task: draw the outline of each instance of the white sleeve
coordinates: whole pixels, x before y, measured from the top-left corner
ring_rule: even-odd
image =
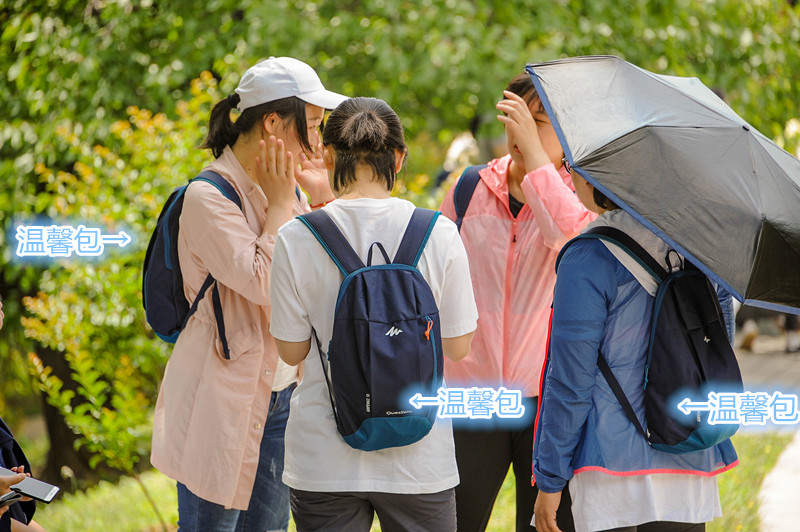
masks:
[[[476,329],[478,316],[466,252],[455,224],[451,221],[440,217],[441,222],[437,223],[437,227],[443,227],[446,254],[444,264],[444,273],[439,304],[439,311],[441,334],[443,338],[452,338],[468,334]]]
[[[271,272],[271,288],[270,295],[271,309],[270,332],[274,338],[289,342],[303,342],[311,337],[312,328],[305,306],[298,293],[293,262],[290,257],[290,251],[287,247],[286,238],[287,231],[281,230],[278,235],[274,250]]]

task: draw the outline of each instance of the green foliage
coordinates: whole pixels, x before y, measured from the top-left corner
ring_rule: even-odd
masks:
[[[118,532],[139,532],[149,530],[159,530],[157,517],[142,495],[141,489],[133,478],[126,478],[116,485],[104,481],[85,492],[60,494],[50,505],[38,505],[35,520],[46,530],[57,531],[105,532],[111,530]],[[154,470],[141,474],[142,481],[155,500],[159,510],[169,523],[176,524],[178,516],[177,509],[177,493],[174,481]],[[177,530],[174,526],[169,530]]]
[[[21,319],[28,335],[41,344],[64,354],[78,387],[76,391],[65,389],[62,380],[31,353],[32,367],[49,402],[60,409],[72,430],[81,436],[79,442],[93,453],[94,466],[101,461],[110,467],[131,473],[141,458],[148,456],[152,424],[151,413],[168,352],[167,344],[155,338],[145,324],[141,304],[141,266],[149,237],[164,199],[175,186],[183,183],[205,164],[205,154],[193,148],[201,142],[199,117],[207,116],[212,100],[218,98],[215,79],[207,72],[191,86],[196,98],[178,104],[176,120],[133,107],[129,108],[130,120],[111,124],[108,146],[90,145],[78,137],[72,124],[58,128],[59,140],[74,159],[73,172],[54,171],[39,163],[35,169],[46,189],[56,197],[48,208],[48,215],[58,220],[80,220],[90,226],[102,225],[104,234],[124,229],[134,238],[129,246],[93,261],[79,258],[61,261],[58,268],[47,269],[42,276],[39,295],[23,300],[31,316]]]

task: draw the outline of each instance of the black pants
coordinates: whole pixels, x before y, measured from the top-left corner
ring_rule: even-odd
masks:
[[[538,405],[536,398],[525,398],[526,418],[530,422],[514,431],[486,425],[483,430],[469,429],[481,422],[469,420],[460,428],[453,429],[460,483],[455,489],[458,532],[483,532],[487,527],[497,495],[511,465],[516,479],[516,532],[536,531],[531,522],[538,489],[531,485],[532,473],[532,456],[535,416]],[[565,532],[574,531],[569,492],[565,487],[557,514],[557,525]]]
[[[705,524],[703,523],[696,524],[688,523],[664,522],[653,522],[631,527],[616,528],[604,532],[705,532]]]

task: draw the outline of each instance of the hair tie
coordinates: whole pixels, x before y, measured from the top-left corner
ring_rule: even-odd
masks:
[[[234,92],[234,93],[227,95],[227,99],[231,106],[233,108],[237,107],[238,104],[240,100],[240,98],[238,94]]]

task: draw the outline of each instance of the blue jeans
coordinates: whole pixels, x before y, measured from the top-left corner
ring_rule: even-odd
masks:
[[[279,530],[287,531],[289,519],[289,488],[282,483],[284,456],[284,437],[291,395],[296,385],[291,386],[279,392],[272,392],[271,403],[260,448],[259,464],[248,510],[226,509],[222,506],[196,496],[181,483],[177,483],[179,517],[178,532],[259,532]]]

